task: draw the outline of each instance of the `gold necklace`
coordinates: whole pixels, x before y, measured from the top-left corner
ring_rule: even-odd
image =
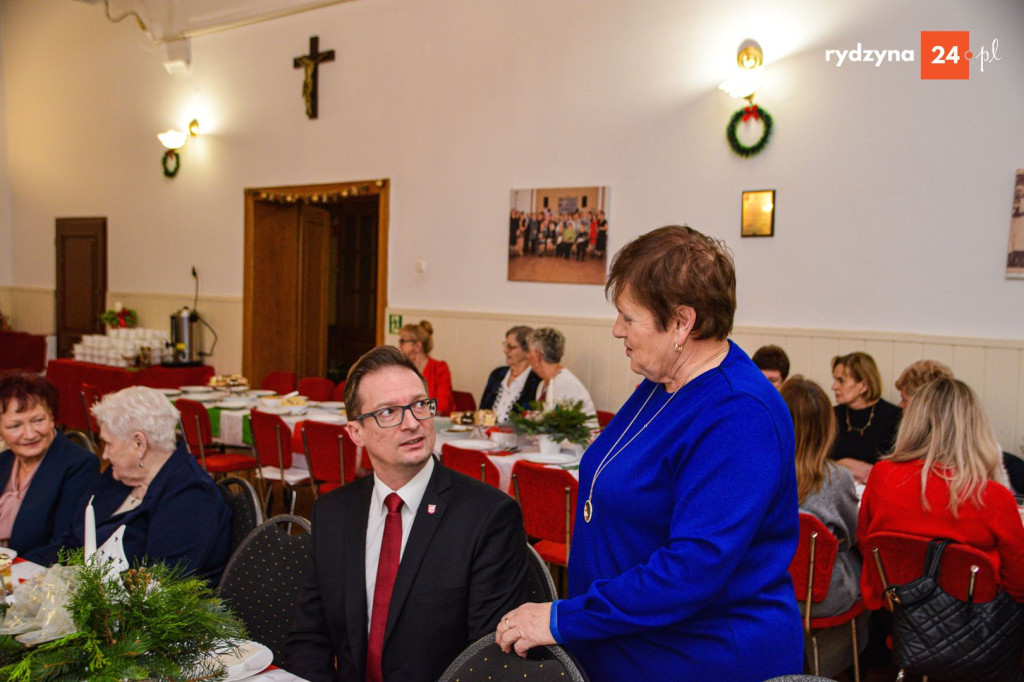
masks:
[[[647,427],[687,384],[705,368],[721,358],[729,351],[728,344],[725,349],[707,361],[698,366],[687,378],[681,386],[674,392],[670,396],[655,413],[622,447],[615,451],[616,447],[642,412],[658,387],[655,383],[651,392],[645,400],[641,407],[600,462],[596,468],[584,506],[583,513],[585,523],[590,523],[594,512],[593,497],[596,481],[605,468],[644,431]]]
[[[850,420],[850,416],[851,408],[847,407],[845,415],[846,426],[848,431],[856,433],[862,437],[864,433],[871,425],[877,404],[877,402],[872,405],[867,422],[863,427],[853,427]]]

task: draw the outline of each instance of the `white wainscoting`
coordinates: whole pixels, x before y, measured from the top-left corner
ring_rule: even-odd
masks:
[[[756,327],[736,327],[732,339],[750,355],[761,345],[775,344],[784,348],[791,359],[791,374],[800,373],[820,383],[831,396],[831,357],[859,350],[872,354],[879,367],[884,385],[884,398],[897,404],[900,397],[893,384],[904,367],[918,359],[931,358],[951,366],[956,376],[970,385],[979,394],[1004,450],[1020,455],[1024,426],[1024,342],[1008,340],[929,336],[894,332],[862,332]],[[587,385],[598,409],[616,411],[640,379],[629,371],[621,342],[611,336],[612,318],[533,317],[495,313],[409,309],[394,307],[387,312],[402,315],[404,324],[428,319],[435,329],[433,356],[447,361],[452,371],[454,389],[472,392],[478,400],[490,371],[504,362],[500,347],[505,330],[517,324],[557,327],[567,338],[564,363]],[[397,344],[397,335],[387,335],[387,343]]]

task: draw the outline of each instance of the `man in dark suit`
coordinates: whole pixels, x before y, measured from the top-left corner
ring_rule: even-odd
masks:
[[[428,397],[422,376],[397,348],[381,346],[361,357],[348,374],[345,394],[349,434],[370,456],[375,473],[321,497],[314,507],[312,560],[297,606],[285,664],[288,670],[312,681],[435,680],[468,644],[495,629],[501,615],[525,601],[526,543],[519,506],[508,495],[444,467],[433,459],[435,401]]]

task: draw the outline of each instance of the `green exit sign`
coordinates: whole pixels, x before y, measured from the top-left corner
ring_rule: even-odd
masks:
[[[403,324],[402,319],[403,321],[402,315],[390,314],[388,324],[388,330],[390,334],[398,334]]]

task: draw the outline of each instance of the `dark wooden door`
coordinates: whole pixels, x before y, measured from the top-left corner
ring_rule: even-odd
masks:
[[[378,296],[379,203],[377,197],[359,197],[346,200],[332,206],[334,228],[331,242],[330,323],[328,329],[328,375],[336,381],[344,380],[350,366],[364,353],[377,344]]]
[[[307,205],[302,205],[299,212],[299,256],[298,301],[300,312],[298,330],[296,370],[299,378],[308,377],[325,377],[327,368],[327,316],[329,272],[330,214],[325,208]]]
[[[101,333],[104,328],[99,316],[104,312],[107,286],[107,271],[106,218],[57,218],[56,223],[56,266],[55,327],[58,357],[70,357],[73,345],[85,334]]]

